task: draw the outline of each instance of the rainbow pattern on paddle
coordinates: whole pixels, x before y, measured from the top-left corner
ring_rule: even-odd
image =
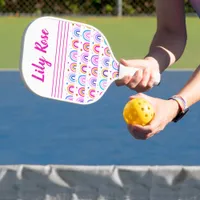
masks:
[[[100,32],[91,28],[88,26],[81,26],[75,23],[71,24],[68,24],[68,30],[62,28],[66,22],[61,22],[58,26],[59,32],[64,32],[68,31],[70,33],[66,39],[68,44],[68,48],[66,52],[67,62],[66,75],[64,79],[64,84],[65,90],[60,92],[57,91],[62,88],[54,88],[53,97],[59,98],[58,95],[62,93],[62,97],[61,95],[60,98],[64,98],[70,101],[76,102],[87,103],[91,102],[100,97],[103,93],[107,86],[111,84],[118,73],[118,65],[116,61],[112,58],[111,53],[106,41],[102,36]]]

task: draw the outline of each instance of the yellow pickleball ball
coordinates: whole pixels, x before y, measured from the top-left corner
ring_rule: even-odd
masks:
[[[150,123],[153,118],[155,114],[154,108],[153,107],[146,99],[142,98],[137,98],[130,100],[125,106],[123,111],[123,115],[124,119],[127,124],[136,125],[140,125],[144,126]]]

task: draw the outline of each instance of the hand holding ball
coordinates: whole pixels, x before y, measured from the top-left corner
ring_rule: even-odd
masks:
[[[127,124],[132,125],[140,125],[144,126],[150,123],[152,120],[155,114],[154,108],[153,107],[146,99],[142,98],[135,98],[131,100],[125,105],[123,112],[123,114],[124,120],[125,120]]]

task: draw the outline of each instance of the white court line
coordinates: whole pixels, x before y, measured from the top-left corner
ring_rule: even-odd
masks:
[[[20,70],[16,68],[9,68],[11,69],[7,68],[0,68],[0,72],[9,72],[7,71],[11,72],[18,71]]]
[[[174,72],[187,71],[193,71],[196,69],[190,68],[171,68],[170,70],[170,68],[164,71]]]
[[[170,71],[175,72],[178,71],[176,72],[185,71],[193,71],[196,69],[190,68],[170,68],[164,71]],[[12,71],[10,72],[15,71],[19,71],[19,69],[15,68],[0,68],[0,72],[1,72]]]

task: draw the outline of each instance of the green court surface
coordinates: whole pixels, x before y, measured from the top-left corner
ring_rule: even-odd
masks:
[[[88,23],[97,27],[104,33],[107,38],[115,56],[118,59],[122,57],[126,59],[137,58],[142,58],[146,54],[153,35],[156,27],[156,21],[155,17],[125,17],[121,18],[113,17],[80,17],[75,18],[69,17],[71,19],[83,22]],[[28,17],[1,17],[0,20],[0,49],[1,55],[0,64],[0,68],[13,68],[17,69],[19,67],[20,47],[21,39],[23,32],[26,27],[34,18]],[[199,56],[199,49],[200,39],[198,31],[200,26],[200,20],[196,17],[188,17],[187,20],[188,40],[186,49],[182,58],[171,68],[194,68],[200,63]]]

